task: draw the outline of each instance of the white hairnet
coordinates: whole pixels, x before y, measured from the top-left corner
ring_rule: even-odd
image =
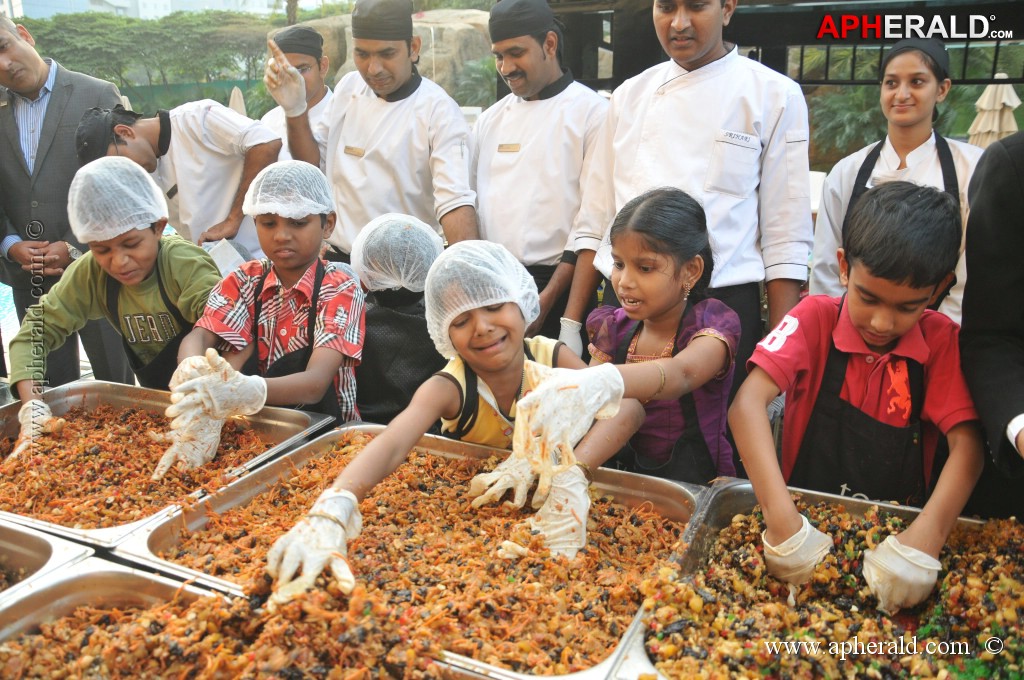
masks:
[[[360,230],[351,248],[351,262],[362,284],[369,290],[379,290],[404,288],[416,292],[423,291],[428,270],[434,261],[443,252],[443,241],[433,229],[417,218],[405,214],[388,213],[373,220]]]
[[[538,317],[540,309],[537,287],[533,279],[522,264],[502,245],[486,241],[472,240],[453,244],[439,256],[428,272],[425,291],[425,308],[428,331],[439,353],[446,358],[457,354],[449,338],[449,326],[458,315],[473,309],[511,301],[519,306],[528,325]]]
[[[167,204],[163,194],[149,174],[140,165],[125,157],[114,156],[100,158],[85,165],[78,170],[71,183],[68,195],[68,217],[72,231],[79,242],[84,243],[110,240],[135,229],[143,229],[168,216]]]
[[[272,214],[291,219],[299,219],[311,215],[327,214],[335,210],[330,184],[319,168],[303,161],[286,160],[271,164],[258,173],[247,190],[243,203],[243,214],[251,216]]]

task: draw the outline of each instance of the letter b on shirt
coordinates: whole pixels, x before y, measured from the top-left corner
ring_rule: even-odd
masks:
[[[774,330],[770,333],[758,344],[765,350],[771,352],[775,352],[782,348],[785,343],[787,338],[797,330],[799,323],[797,319],[787,314]]]

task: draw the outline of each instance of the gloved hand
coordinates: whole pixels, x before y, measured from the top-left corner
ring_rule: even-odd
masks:
[[[762,532],[762,539],[766,564],[770,574],[780,580],[793,585],[800,585],[809,580],[815,567],[833,547],[834,542],[831,537],[812,527],[808,519],[801,514],[802,525],[800,530],[777,546],[770,545]]]
[[[267,89],[273,98],[283,109],[286,117],[296,117],[305,112],[307,108],[305,82],[298,70],[292,66],[276,43],[268,38],[268,45],[271,55],[265,67],[264,80]]]
[[[525,502],[528,491],[535,478],[530,460],[525,456],[512,453],[491,472],[478,474],[472,479],[468,492],[469,497],[474,498],[472,506],[477,508],[500,499],[508,489],[514,489],[514,498],[511,505],[521,509]],[[537,507],[545,500],[535,493],[532,506]]]
[[[545,502],[536,515],[529,520],[533,530],[540,532],[553,555],[564,555],[571,559],[575,557],[578,550],[586,545],[586,534],[590,503],[588,489],[589,485],[583,470],[574,464],[569,469],[554,475],[550,492]]]
[[[166,411],[167,415],[172,418],[200,405],[209,416],[220,419],[240,415],[251,415],[262,409],[266,402],[267,390],[266,380],[259,376],[247,376],[238,372],[222,357],[214,349],[207,349],[206,358],[211,372],[184,382],[174,388],[171,398],[172,404]]]
[[[580,331],[582,328],[582,323],[565,317],[560,317],[560,330],[558,340],[563,343],[579,357],[583,355],[583,344],[580,335]]]
[[[171,432],[165,433],[149,432],[150,438],[157,442],[170,445],[158,463],[150,479],[157,482],[175,465],[184,470],[198,468],[214,459],[220,442],[220,435],[224,420],[210,417],[197,406],[188,411],[178,414],[171,423]],[[169,416],[173,405],[166,410]]]
[[[296,595],[309,589],[325,567],[329,567],[340,590],[346,594],[352,591],[355,581],[346,559],[347,543],[361,533],[362,519],[356,497],[349,491],[329,489],[322,493],[307,515],[286,534],[277,540],[267,554],[267,572],[278,581],[278,588],[269,601],[272,607],[287,602]],[[301,576],[294,578],[300,569]]]
[[[39,399],[31,399],[23,404],[19,410],[18,417],[20,428],[20,433],[13,450],[6,460],[15,459],[22,453],[28,450],[35,441],[44,434],[59,434],[66,422],[62,419],[53,417],[50,407],[43,401]]]
[[[878,548],[865,551],[863,567],[863,575],[871,591],[878,599],[878,610],[893,616],[902,608],[915,606],[927,598],[934,587],[941,564],[937,559],[917,549],[904,545],[894,536],[890,535]]]
[[[191,356],[183,360],[178,366],[173,374],[169,383],[169,389],[172,391],[176,390],[180,385],[190,380],[209,374],[213,372],[205,356]]]

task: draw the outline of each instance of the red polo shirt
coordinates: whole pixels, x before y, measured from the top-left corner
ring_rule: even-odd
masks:
[[[930,479],[930,468],[939,432],[944,434],[958,424],[978,419],[961,367],[958,338],[959,326],[942,314],[926,310],[916,326],[901,338],[890,352],[880,355],[870,350],[854,326],[844,305],[840,314],[840,298],[808,296],[792,309],[776,329],[759,343],[748,363],[748,371],[755,365],[763,369],[786,395],[785,425],[783,435],[782,472],[787,481],[792,471],[820,388],[831,343],[850,356],[840,398],[876,420],[894,426],[907,427],[911,411],[907,358],[923,365],[923,402],[921,410],[926,480]]]

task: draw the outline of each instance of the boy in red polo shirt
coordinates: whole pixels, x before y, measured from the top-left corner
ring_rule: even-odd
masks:
[[[812,296],[799,303],[758,346],[749,362],[751,370],[730,411],[729,419],[739,452],[764,513],[767,528],[762,536],[769,573],[796,585],[806,581],[834,542],[797,512],[786,486],[922,506],[921,515],[899,536],[892,536],[865,556],[864,575],[882,610],[892,613],[925,600],[935,582],[939,567],[937,557],[980,474],[984,455],[977,416],[960,367],[957,324],[928,308],[951,281],[961,242],[961,220],[955,203],[939,190],[895,181],[867,191],[853,211],[838,253],[841,283],[848,289],[843,297]],[[786,423],[779,466],[765,407],[781,393],[786,393]],[[941,434],[948,440],[949,456],[934,484],[930,484]]]

